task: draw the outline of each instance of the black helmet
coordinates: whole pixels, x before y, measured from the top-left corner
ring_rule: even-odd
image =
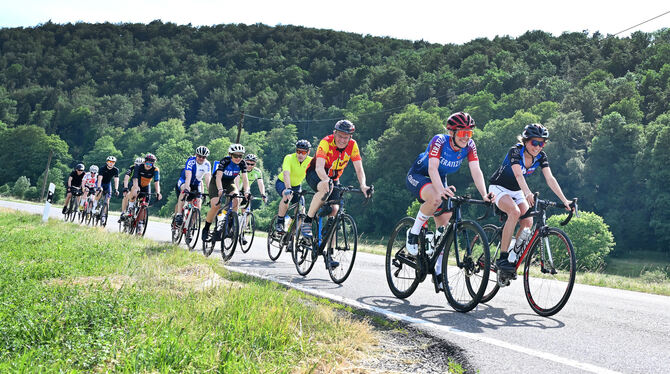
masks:
[[[522,134],[522,138],[525,140],[536,137],[540,138],[544,138],[545,140],[549,138],[549,134],[547,128],[542,125],[538,123],[534,123],[532,124],[526,125]]]
[[[310,150],[311,148],[311,143],[308,141],[304,139],[300,139],[302,140],[298,140],[295,145],[297,149],[301,149]]]
[[[351,121],[347,120],[340,120],[335,124],[334,129],[348,134],[353,134],[355,130],[355,126],[354,125]]]
[[[84,164],[80,163],[76,165],[75,169],[78,170],[82,171],[86,169],[85,168]]]

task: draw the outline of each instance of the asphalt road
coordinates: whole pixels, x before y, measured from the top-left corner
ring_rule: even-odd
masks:
[[[251,252],[245,254],[237,251],[227,266],[232,270],[245,272],[312,293],[401,320],[461,347],[466,353],[472,365],[482,373],[574,373],[585,372],[666,373],[670,371],[670,297],[576,284],[567,305],[557,315],[547,318],[536,315],[529,307],[523,293],[522,279],[515,280],[511,286],[501,290],[492,301],[464,314],[456,312],[449,306],[443,294],[436,294],[428,278],[409,299],[401,300],[394,297],[386,284],[383,257],[359,252],[351,276],[341,285],[332,284],[321,258],[307,277],[298,276],[289,255],[283,253],[277,262],[270,261],[267,254],[265,238],[256,237]],[[169,224],[150,222],[145,236],[161,241],[170,241]],[[0,206],[23,210],[41,214],[43,206],[1,201]],[[113,232],[117,231],[116,217],[112,217],[108,229]],[[59,205],[49,214],[55,218],[61,218]],[[218,249],[212,256],[220,256]]]

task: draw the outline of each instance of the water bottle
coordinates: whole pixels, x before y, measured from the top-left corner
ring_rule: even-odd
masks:
[[[518,240],[514,244],[513,249],[509,251],[508,262],[512,263],[516,262],[519,254],[525,246],[530,238],[531,232],[529,228],[524,228],[519,236]]]

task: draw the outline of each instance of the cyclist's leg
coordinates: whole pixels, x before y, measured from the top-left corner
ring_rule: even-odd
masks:
[[[408,173],[406,180],[406,186],[414,196],[422,204],[415,218],[413,226],[406,235],[407,235],[406,249],[410,254],[414,255],[418,254],[418,238],[421,228],[434,213],[441,203],[441,199],[431,182],[429,177],[420,174],[412,173]]]
[[[312,231],[311,229],[312,221],[316,214],[323,204],[324,197],[329,193],[330,187],[330,181],[321,181],[316,172],[317,171],[311,170],[307,172],[305,179],[310,187],[316,192],[309,206],[307,216],[302,224],[300,229],[303,236],[310,238],[312,237]]]
[[[66,192],[65,202],[63,207],[62,212],[64,215],[67,211],[68,205],[70,200],[72,197],[72,195],[71,188],[68,188],[67,185],[65,185],[67,194]]]

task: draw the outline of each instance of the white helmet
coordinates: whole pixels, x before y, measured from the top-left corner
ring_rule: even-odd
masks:
[[[99,169],[98,166],[94,165],[91,165],[89,170],[91,174],[92,172],[93,174],[98,173]]]
[[[108,156],[106,160],[106,161],[110,161],[115,162],[117,161],[115,156]]]
[[[195,154],[200,156],[207,157],[210,153],[209,149],[205,146],[198,146],[195,151]]]
[[[135,159],[134,164],[137,165],[141,165],[144,161],[145,160],[141,157],[139,157]]]
[[[239,144],[231,144],[228,149],[228,153],[245,153],[245,148],[243,145]]]

